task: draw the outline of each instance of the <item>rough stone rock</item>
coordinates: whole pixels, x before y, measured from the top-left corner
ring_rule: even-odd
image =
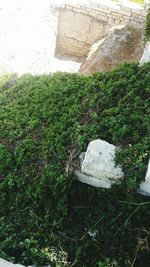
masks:
[[[9,262],[2,259],[0,259],[0,267],[25,267],[23,265],[15,264]]]
[[[90,142],[86,152],[84,160],[82,164],[81,170],[85,173],[101,179],[102,178],[114,179],[118,179],[122,178],[122,171],[120,167],[119,166],[115,166],[115,157],[116,147],[113,145],[108,143],[108,142],[98,139]]]
[[[150,196],[150,158],[149,161],[148,166],[145,178],[145,181],[143,182],[141,182],[140,187],[139,193],[146,196]]]
[[[145,47],[144,52],[140,61],[140,63],[141,65],[147,62],[150,62],[150,42],[148,42]]]
[[[121,25],[113,27],[108,31],[108,35],[104,38],[95,43],[92,47],[87,58],[80,68],[79,72],[86,75],[93,73],[97,71],[106,71],[111,69],[115,67],[121,63],[126,61],[131,62],[136,61],[140,61],[144,49],[143,40],[143,28],[131,25]]]
[[[108,142],[98,139],[97,140],[91,141],[88,146],[87,151],[84,158],[82,162],[80,162],[81,166],[81,170],[77,170],[76,169],[75,174],[78,180],[84,183],[97,187],[107,188],[107,189],[111,187],[111,185],[115,183],[118,184],[120,183],[124,175],[122,171],[120,166],[116,166],[115,163],[115,159],[116,147],[113,145],[108,143]]]

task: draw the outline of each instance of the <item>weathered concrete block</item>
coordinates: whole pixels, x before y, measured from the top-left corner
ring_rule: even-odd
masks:
[[[90,143],[87,149],[84,160],[82,164],[81,171],[86,174],[90,175],[105,181],[108,180],[115,182],[121,181],[119,180],[123,178],[123,173],[120,167],[115,165],[115,159],[116,147],[113,145],[108,143],[108,142],[99,139],[91,142]]]
[[[144,52],[140,61],[140,63],[141,65],[145,63],[150,62],[150,42],[148,42],[145,47]]]
[[[149,161],[148,166],[145,178],[145,181],[143,182],[141,182],[140,187],[139,193],[146,196],[150,196],[150,158]]]
[[[23,267],[23,265],[15,264],[9,262],[2,259],[0,259],[0,267]]]
[[[99,188],[100,186],[100,188],[104,188],[108,189],[111,188],[112,183],[109,181],[111,180],[105,179],[106,180],[98,178],[85,174],[78,170],[77,169],[74,173],[78,180],[79,181],[86,184]]]

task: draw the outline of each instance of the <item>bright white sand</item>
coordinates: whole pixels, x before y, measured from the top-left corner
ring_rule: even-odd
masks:
[[[60,71],[77,72],[80,64],[75,62],[60,60],[54,57],[55,46],[57,29],[57,16],[52,14],[50,8],[51,0],[0,0],[0,73],[5,72],[16,72],[20,74],[24,73],[28,73],[39,74]]]

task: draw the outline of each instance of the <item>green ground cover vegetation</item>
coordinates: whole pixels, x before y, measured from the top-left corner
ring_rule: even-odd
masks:
[[[144,0],[130,0],[130,2],[132,2],[140,4],[144,4]],[[119,0],[113,0],[111,1],[119,2]]]
[[[145,26],[145,39],[146,43],[148,41],[150,41],[150,9],[149,7],[147,14]]]
[[[137,191],[140,183],[144,179],[148,163],[150,143],[150,64],[146,64],[140,67],[137,63],[125,64],[112,71],[104,73],[97,73],[89,77],[85,77],[76,74],[60,73],[39,76],[25,75],[21,77],[11,76],[1,77],[0,82],[0,257],[27,265],[36,264],[40,266],[48,263],[52,266],[101,267],[149,267],[150,257],[150,199],[139,195]],[[85,150],[89,142],[97,137],[120,147],[121,151],[117,154],[117,161],[122,165],[125,176],[123,183],[108,190],[94,188],[76,181],[72,172],[72,158]]]

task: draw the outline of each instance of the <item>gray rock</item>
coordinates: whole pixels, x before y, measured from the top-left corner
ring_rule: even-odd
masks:
[[[104,38],[95,43],[92,47],[87,58],[80,68],[79,72],[86,75],[93,73],[97,71],[105,71],[110,70],[118,65],[123,62],[127,61],[132,62],[136,61],[140,61],[142,54],[144,50],[143,39],[143,29],[136,26],[130,25],[122,25],[113,27],[108,31],[108,35]]]

